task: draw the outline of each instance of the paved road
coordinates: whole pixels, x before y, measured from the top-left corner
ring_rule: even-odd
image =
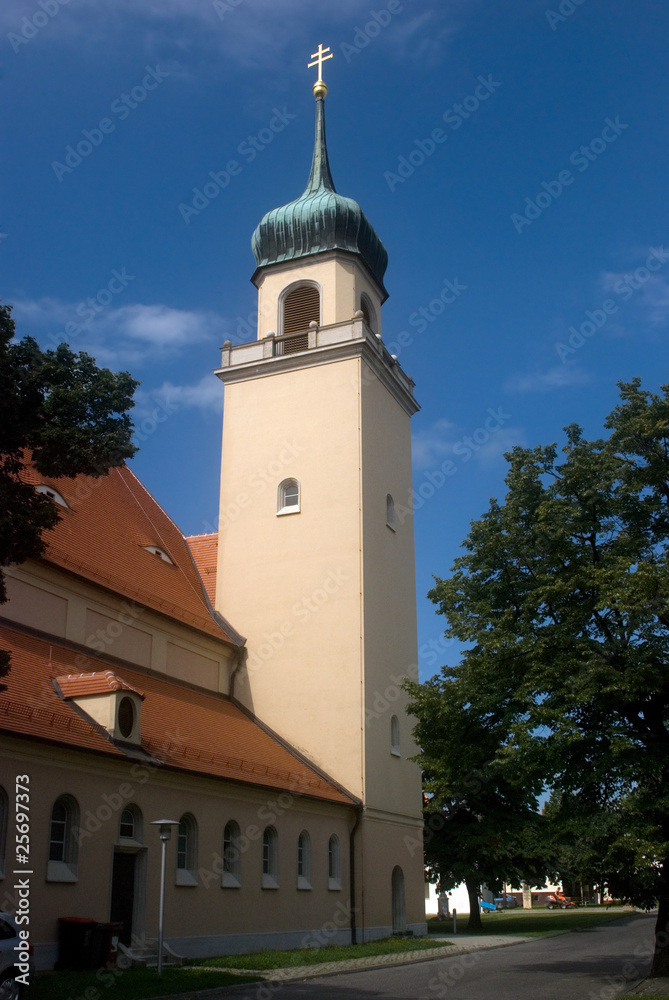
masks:
[[[652,946],[655,915],[633,915],[600,927],[553,937],[536,939],[529,943],[395,968],[352,973],[283,985],[265,983],[250,987],[241,995],[249,1000],[399,1000],[537,1000],[610,1000],[648,973],[649,959],[637,957]]]

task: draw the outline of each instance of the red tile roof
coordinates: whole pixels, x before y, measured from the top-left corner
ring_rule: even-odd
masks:
[[[25,480],[36,484],[43,483],[58,490],[71,509],[58,508],[62,521],[53,529],[43,534],[48,544],[45,560],[201,631],[234,645],[243,644],[243,640],[213,610],[183,534],[126,465],[111,469],[108,475],[97,478],[78,476],[74,478],[46,479],[30,468],[24,475]],[[153,545],[165,551],[174,565],[147,551],[144,546]]]
[[[113,674],[123,683],[139,689],[144,695],[141,717],[141,747],[168,768],[274,789],[289,790],[301,795],[347,804],[356,801],[226,697],[192,689],[169,679],[116,667]],[[11,669],[6,679],[7,691],[0,695],[0,731],[34,738],[84,751],[91,751],[122,759],[126,755],[106,737],[100,728],[89,723],[57,694],[51,679],[69,676],[79,655],[70,649],[49,643],[18,630],[0,626],[0,648],[11,651]],[[101,661],[89,656],[91,670],[105,674],[108,667]]]
[[[217,558],[218,538],[217,533],[186,536],[186,540],[212,606],[215,605]]]
[[[99,694],[119,690],[125,690],[133,692],[143,698],[144,694],[120,678],[110,670],[99,672],[83,673],[60,676],[55,678],[65,699],[81,696]]]

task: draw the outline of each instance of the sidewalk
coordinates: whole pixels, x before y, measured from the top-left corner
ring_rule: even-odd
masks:
[[[256,970],[228,969],[224,971],[234,974],[260,977],[261,983],[235,987],[226,987],[182,994],[168,998],[157,998],[157,1000],[186,1000],[186,997],[204,1000],[218,1000],[245,989],[251,997],[263,982],[284,983],[373,968],[392,967],[454,957],[461,954],[504,947],[534,940],[530,937],[502,935],[493,935],[482,937],[462,935],[454,936],[434,935],[434,940],[443,942],[443,946],[417,951],[331,962],[299,967],[261,971]],[[212,968],[204,964],[196,968]]]

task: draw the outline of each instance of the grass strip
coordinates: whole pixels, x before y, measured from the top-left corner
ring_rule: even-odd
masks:
[[[481,935],[511,935],[534,936],[562,931],[586,930],[614,920],[633,915],[633,911],[629,909],[591,910],[578,908],[564,911],[538,910],[522,910],[487,913],[482,916],[483,930],[474,934]],[[454,932],[452,919],[445,921],[428,921],[428,930],[429,934],[445,934],[450,935]],[[468,914],[458,918],[458,933],[469,934],[467,927]]]
[[[204,970],[186,967],[180,968],[163,968],[162,978],[158,978],[156,968],[141,968],[122,971],[117,969],[103,969],[87,972],[44,972],[34,974],[27,996],[31,1000],[142,1000],[146,998],[187,993],[192,991],[257,982],[257,977],[245,977],[224,972]]]
[[[382,940],[358,945],[298,949],[286,951],[277,950],[205,959],[203,963],[209,968],[232,968],[262,971],[284,968],[294,968],[338,961],[357,959],[373,956],[392,955],[430,949],[443,946],[445,942],[431,941],[425,938],[390,938]]]

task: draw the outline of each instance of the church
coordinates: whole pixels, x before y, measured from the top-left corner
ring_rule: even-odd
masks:
[[[158,935],[161,850],[157,821],[173,823],[167,847],[164,922],[165,942],[187,957],[375,940],[396,933],[425,933],[421,785],[403,681],[417,670],[413,523],[396,515],[395,500],[411,494],[410,417],[418,410],[412,380],[385,347],[381,328],[387,251],[357,202],[335,192],[326,146],[323,69],[328,50],[318,46],[315,143],[308,185],[299,199],[265,213],[252,237],[258,304],[258,339],[234,346],[226,340],[216,374],[225,397],[218,532],[186,538],[126,465],[103,477],[48,480],[28,471],[29,481],[56,504],[61,516],[42,559],[6,568],[9,601],[0,608],[0,648],[10,650],[13,664],[0,700],[0,910],[15,911],[15,781],[29,794],[30,933],[37,968],[51,968],[58,960],[59,918],[115,923],[128,946]]]

